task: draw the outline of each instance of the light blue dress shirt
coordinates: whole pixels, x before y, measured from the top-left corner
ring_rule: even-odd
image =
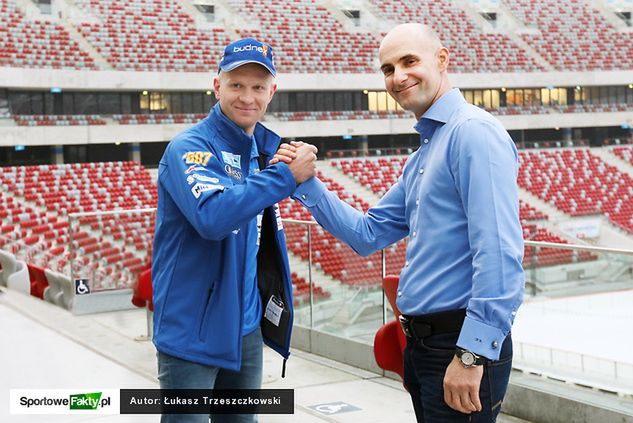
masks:
[[[458,89],[452,89],[435,102],[414,126],[421,138],[420,148],[410,156],[404,166],[403,174],[380,201],[364,215],[342,201],[317,178],[312,178],[301,184],[293,194],[325,229],[346,243],[359,254],[366,256],[409,235],[406,262],[401,274],[397,295],[397,306],[404,315],[417,315],[467,308],[467,314],[456,345],[493,360],[498,360],[502,342],[510,331],[517,310],[522,301],[524,288],[524,275],[521,263],[524,249],[520,220],[517,184],[518,156],[514,143],[499,121],[486,112],[466,102]]]

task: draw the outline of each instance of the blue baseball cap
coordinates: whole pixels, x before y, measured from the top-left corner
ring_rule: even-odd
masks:
[[[276,76],[276,71],[274,63],[272,47],[268,43],[263,43],[253,38],[244,38],[229,44],[225,49],[219,65],[219,71],[229,72],[247,63],[255,63],[265,67],[273,76]]]

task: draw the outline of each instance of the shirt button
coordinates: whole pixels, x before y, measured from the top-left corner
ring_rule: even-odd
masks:
[[[497,349],[498,347],[498,343],[495,339],[495,341],[493,341],[491,345],[493,349]]]
[[[400,297],[402,296],[402,292],[400,291],[398,291],[397,296]]]
[[[414,204],[419,205],[420,202],[419,199],[416,199],[416,203]]]
[[[408,260],[405,262],[405,266],[408,266],[409,265],[409,261]]]
[[[304,200],[308,199],[306,198],[308,197],[304,194],[300,196],[302,197],[301,198]]]
[[[426,138],[423,140],[424,144],[428,144],[429,141],[428,138]]]
[[[424,169],[422,169],[424,168],[420,169],[419,173],[422,174],[424,173]]]
[[[413,237],[415,237],[417,233],[415,230],[412,234]]]

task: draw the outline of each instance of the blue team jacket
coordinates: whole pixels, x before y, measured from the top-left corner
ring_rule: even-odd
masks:
[[[168,145],[159,165],[158,190],[158,205],[152,263],[154,316],[154,343],[158,351],[190,361],[238,371],[241,363],[244,277],[246,256],[244,229],[263,210],[257,272],[264,313],[268,307],[268,318],[262,316],[261,325],[265,343],[288,359],[293,316],[292,289],[285,239],[279,209],[276,203],[289,196],[296,188],[295,180],[287,165],[279,163],[248,175],[252,139],[223,114],[217,104],[205,119],[176,136]],[[254,132],[261,161],[267,164],[278,148],[280,137],[258,123]]]

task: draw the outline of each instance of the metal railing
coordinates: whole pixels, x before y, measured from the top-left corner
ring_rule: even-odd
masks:
[[[334,239],[313,221],[283,219],[292,270],[300,277],[304,277],[308,284],[307,301],[300,302],[300,294],[296,292],[295,322],[297,326],[345,340],[371,346],[375,332],[394,316],[382,291],[380,281],[388,274],[399,274],[398,259],[404,253],[398,248],[388,248],[366,258],[360,258],[348,247]],[[543,265],[537,261],[525,263],[527,292],[533,296],[526,298],[526,304],[535,299],[633,288],[633,250],[525,240],[525,247],[533,249],[533,258],[544,252],[555,250],[561,252],[562,259],[557,264]],[[114,238],[114,227],[128,227],[125,216],[148,222],[152,221],[155,208],[94,213],[76,213],[69,215],[69,233],[68,250],[71,258],[68,268],[71,279],[89,277],[94,291],[130,287],[136,280],[135,274],[101,257],[101,249],[88,253],[90,260],[84,260],[77,233],[89,231],[100,243],[108,242],[134,254],[149,258],[149,249],[138,249],[125,237]],[[583,352],[572,352],[559,348],[533,344],[515,338],[517,365],[530,371],[538,371],[576,383],[589,384],[593,380],[596,386],[626,394],[633,394],[622,387],[628,384],[633,387],[633,364],[599,357]],[[100,263],[98,267],[113,268],[112,272],[99,271],[85,262]],[[329,263],[333,262],[344,269],[338,273]],[[353,272],[368,275],[364,281]],[[151,233],[148,229],[139,227],[138,232]],[[124,254],[118,260],[125,261]],[[553,330],[551,326],[541,330]],[[303,258],[301,252],[308,252]],[[575,253],[565,255],[565,251]]]

